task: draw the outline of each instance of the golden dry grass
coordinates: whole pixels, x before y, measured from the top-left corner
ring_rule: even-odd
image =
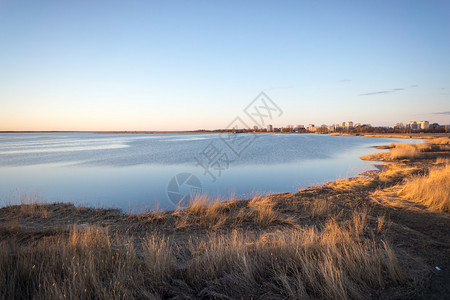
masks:
[[[190,204],[184,209],[179,208],[171,214],[176,219],[176,228],[201,227],[215,230],[221,228],[235,227],[249,223],[255,226],[266,226],[279,224],[286,225],[293,225],[292,220],[288,217],[278,212],[274,207],[276,203],[271,201],[270,197],[256,197],[246,203],[233,199],[226,201],[219,198],[212,201],[205,195],[201,195],[192,200]]]
[[[114,299],[153,296],[158,290],[158,281],[151,277],[151,269],[141,263],[130,240],[109,233],[108,229],[90,226],[83,228],[73,227],[67,234],[63,232],[48,236],[25,244],[19,240],[0,241],[0,273],[4,275],[0,279],[0,298],[21,298],[53,299],[65,298],[70,299]],[[143,252],[144,259],[148,256],[149,249]],[[167,252],[159,250],[159,254]],[[151,253],[158,252],[152,249]],[[27,230],[22,228],[23,233]],[[157,247],[161,245],[153,245]]]
[[[392,142],[387,146],[381,146],[375,147],[381,149],[389,149],[389,152],[384,152],[366,155],[365,155],[360,158],[363,160],[380,161],[393,161],[403,159],[431,158],[440,156],[430,152],[450,151],[450,145],[448,142],[450,139],[446,137],[443,137],[435,139],[429,140],[425,143],[417,144],[400,143],[396,144]]]
[[[80,299],[164,298],[175,292],[179,297],[224,298],[248,297],[285,298],[313,298],[334,299],[365,298],[370,292],[385,286],[404,282],[405,276],[401,270],[395,254],[387,243],[375,241],[366,237],[366,211],[356,212],[346,221],[339,223],[331,218],[322,226],[260,232],[248,232],[238,229],[223,233],[211,232],[201,238],[190,236],[186,243],[176,244],[169,238],[157,234],[136,239],[100,226],[73,226],[67,231],[50,232],[39,239],[24,240],[27,229],[20,226],[9,230],[16,230],[16,238],[0,241],[0,273],[5,275],[0,278],[0,298]]]
[[[430,148],[431,146],[424,144],[414,144],[400,143],[395,145],[395,148],[390,149],[389,153],[391,158],[394,159],[413,158],[417,158],[422,157],[422,152],[424,152]]]
[[[257,295],[272,298],[304,299],[309,298],[336,299],[365,298],[370,289],[383,287],[386,279],[393,284],[405,280],[394,253],[387,243],[376,244],[369,240],[360,239],[366,222],[361,216],[355,215],[355,220],[341,225],[332,220],[328,221],[320,231],[313,227],[300,230],[276,231],[260,235],[246,234],[240,231],[234,231],[225,235],[214,233],[209,235],[207,239],[190,243],[190,252],[194,255],[188,264],[188,281],[193,285],[201,287],[202,296],[225,298],[232,296],[229,290],[239,291],[240,296],[248,297]],[[272,284],[265,286],[263,283],[268,281]]]
[[[427,141],[427,143],[438,145],[450,145],[450,138],[448,137],[441,137],[439,138],[435,138]]]
[[[447,163],[444,167],[439,166],[431,168],[428,174],[414,176],[407,179],[406,183],[400,192],[400,194],[412,200],[422,204],[430,208],[430,209],[442,212],[450,212],[450,164]]]
[[[395,145],[395,147],[390,149],[389,155],[391,159],[402,159],[409,158],[407,159],[421,158],[426,157],[424,153],[427,152],[450,151],[450,145],[448,142],[449,138],[439,138],[437,139],[430,140],[425,143],[418,144],[414,144],[400,143]]]

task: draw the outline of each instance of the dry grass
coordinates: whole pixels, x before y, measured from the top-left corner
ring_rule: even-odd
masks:
[[[190,298],[309,298],[339,299],[364,298],[382,287],[404,283],[405,277],[401,270],[395,254],[386,242],[376,242],[371,237],[372,229],[368,228],[366,211],[356,211],[347,218],[338,221],[332,218],[318,226],[286,227],[263,231],[230,228],[224,231],[209,231],[204,235],[187,235],[185,239],[175,241],[171,238],[155,233],[151,235],[135,236],[106,227],[89,225],[76,225],[65,229],[51,229],[43,232],[17,225],[11,227],[0,225],[0,274],[6,274],[0,277],[0,298],[77,299],[169,298],[173,297]],[[277,223],[279,216],[274,213],[274,206],[264,197],[253,200],[245,214],[261,225]],[[200,215],[202,220],[216,221],[217,212],[234,204],[227,203],[213,204],[213,213],[208,213],[206,205],[197,204],[189,209],[191,216]],[[320,215],[329,210],[327,202],[311,201],[311,210]],[[380,219],[378,226],[383,227],[384,219]]]
[[[20,214],[24,217],[38,218],[47,219],[50,217],[52,212],[48,205],[40,198],[39,194],[35,193],[21,193],[18,195],[20,206]]]
[[[432,167],[427,175],[419,175],[408,178],[406,183],[400,193],[409,199],[413,200],[426,206],[433,210],[450,213],[450,164],[446,164],[444,167]]]
[[[427,143],[438,145],[450,145],[450,138],[448,137],[441,137],[439,138],[435,138],[427,141]]]
[[[339,212],[339,210],[335,203],[328,197],[322,196],[317,196],[310,199],[304,199],[284,203],[287,209],[291,210],[299,214],[303,218],[319,219],[323,219],[331,217],[336,217]]]
[[[399,162],[397,163],[389,164],[382,173],[379,174],[378,179],[382,182],[390,182],[395,181],[402,180],[404,177],[413,175],[419,172],[420,168],[418,166],[406,164]]]
[[[247,224],[255,226],[286,225],[293,224],[291,219],[274,209],[275,204],[269,196],[263,197],[256,197],[249,201],[244,202],[233,199],[228,201],[224,201],[218,198],[212,201],[206,196],[202,195],[195,198],[186,208],[178,209],[171,214],[176,219],[176,228],[201,227],[215,230],[220,228],[241,226]]]
[[[131,241],[120,236],[110,234],[107,228],[89,227],[82,228],[73,227],[68,234],[62,232],[26,243],[20,240],[0,241],[0,273],[5,275],[0,277],[0,298],[21,298],[56,299],[63,298],[74,299],[112,299],[142,297],[150,297],[160,289],[158,280],[164,273],[159,271],[156,277],[152,269],[156,266],[146,267],[137,256],[133,245]],[[169,253],[165,248],[165,244],[152,244],[149,240],[147,249],[143,252],[143,258],[152,261],[154,253]],[[155,258],[160,264],[164,263],[164,259]]]
[[[356,213],[351,221],[340,225],[334,220],[328,221],[320,231],[314,227],[297,230],[278,231],[262,234],[245,234],[240,231],[234,231],[228,234],[211,234],[204,240],[200,240],[190,243],[189,247],[192,257],[188,264],[187,271],[189,285],[196,286],[201,296],[223,298],[234,297],[233,291],[244,297],[291,298],[295,299],[314,298],[334,299],[365,298],[370,290],[383,287],[386,279],[392,283],[402,282],[404,278],[392,249],[385,242],[377,245],[372,241],[362,238],[365,226],[365,215]]]
[[[430,140],[425,143],[417,144],[400,143],[396,144],[391,142],[388,146],[381,146],[376,148],[385,149],[389,149],[389,153],[384,152],[380,153],[372,154],[361,157],[361,159],[365,160],[369,160],[388,161],[402,159],[410,159],[423,158],[427,157],[424,153],[429,152],[450,151],[449,138],[444,137]]]
[[[421,144],[412,144],[400,143],[395,145],[395,148],[390,149],[389,153],[391,158],[394,159],[415,158],[417,158],[422,157],[422,153],[426,151],[427,150],[431,149],[431,145]]]

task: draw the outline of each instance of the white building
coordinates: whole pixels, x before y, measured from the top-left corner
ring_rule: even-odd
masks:
[[[411,121],[406,123],[406,128],[409,129],[415,130],[424,129],[428,129],[429,127],[429,122],[427,121]]]
[[[347,128],[345,129],[349,129],[353,128],[353,122],[351,121],[349,122],[345,122],[343,127]]]
[[[273,130],[273,129],[272,125],[267,125],[267,132],[272,132]]]
[[[420,121],[419,124],[420,122],[421,129],[428,129],[429,127],[429,122],[427,121]]]

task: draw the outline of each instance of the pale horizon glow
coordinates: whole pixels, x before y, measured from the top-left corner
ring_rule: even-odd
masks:
[[[263,90],[285,113],[272,123],[276,128],[288,125],[331,124],[349,121],[379,126],[423,120],[445,124],[450,124],[450,1],[379,1],[375,2],[295,1],[278,2],[274,1],[245,2],[155,1],[7,1],[0,2],[0,131],[159,131],[211,129],[225,128]]]

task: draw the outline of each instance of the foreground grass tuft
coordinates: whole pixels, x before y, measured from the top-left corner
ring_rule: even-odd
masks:
[[[431,169],[427,175],[418,175],[407,179],[406,184],[400,192],[401,195],[403,195],[412,200],[422,204],[434,210],[442,212],[450,212],[450,164],[447,164],[443,167],[435,167]]]

